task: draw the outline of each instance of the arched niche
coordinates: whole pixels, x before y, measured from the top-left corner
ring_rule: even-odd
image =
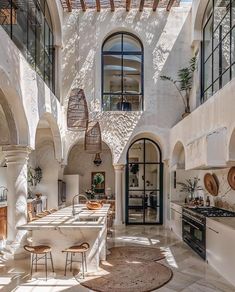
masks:
[[[172,153],[171,162],[171,168],[180,169],[185,169],[185,153],[184,144],[183,146],[182,142],[178,141],[175,145]]]
[[[73,145],[68,154],[67,164],[64,170],[64,175],[79,175],[79,193],[85,193],[86,189],[91,189],[91,183],[92,173],[99,172],[105,173],[105,193],[108,192],[114,193],[115,189],[115,181],[113,163],[112,158],[112,154],[110,149],[106,143],[102,142],[102,152],[100,155],[102,162],[99,166],[94,165],[95,154],[91,154],[87,153],[84,149],[84,141],[80,139],[80,141]]]

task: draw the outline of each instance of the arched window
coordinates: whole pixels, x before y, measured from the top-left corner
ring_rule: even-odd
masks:
[[[209,0],[203,19],[203,35],[202,58],[202,102],[206,100],[220,89],[235,76],[235,61],[234,38],[234,31],[235,33],[234,24],[235,14],[234,10],[235,6],[235,2],[231,0],[217,1]]]
[[[108,111],[139,111],[143,110],[143,48],[142,44],[138,38],[132,34],[123,32],[113,34],[106,39],[102,48],[102,102],[103,110]]]

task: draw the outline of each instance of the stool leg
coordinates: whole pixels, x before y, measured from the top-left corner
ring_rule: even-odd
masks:
[[[67,251],[66,253],[66,258],[65,267],[64,276],[66,276],[67,267],[68,253]]]
[[[73,262],[72,253],[71,251],[70,262],[70,272],[72,272],[72,264]]]
[[[36,273],[37,271],[37,263],[38,259],[37,258],[37,253],[36,256]]]
[[[85,265],[86,271],[87,273],[87,263],[86,256],[86,252],[84,252]]]
[[[50,257],[52,269],[52,270],[54,274],[54,268],[52,256],[52,253],[50,251]]]
[[[47,280],[47,253],[45,253],[45,264],[46,278],[46,282]]]
[[[34,261],[34,254],[31,254],[31,270],[30,275],[31,273],[31,277],[32,279],[32,274]]]
[[[82,257],[82,270],[83,280],[85,278],[84,275],[84,253],[83,252],[81,253]]]

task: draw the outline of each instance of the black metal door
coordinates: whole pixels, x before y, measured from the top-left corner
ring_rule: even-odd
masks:
[[[163,224],[163,167],[161,150],[158,144],[151,140],[146,138],[144,138],[136,141],[129,147],[127,155],[126,174],[126,224]]]

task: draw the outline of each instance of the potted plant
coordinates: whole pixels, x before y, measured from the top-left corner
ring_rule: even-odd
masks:
[[[178,185],[182,187],[181,188],[179,191],[187,194],[188,196],[189,194],[189,199],[190,201],[193,200],[195,192],[203,189],[199,184],[200,179],[197,177],[192,178],[186,179],[186,182],[177,182]]]
[[[195,55],[194,57],[190,59],[189,64],[189,66],[184,68],[180,69],[177,74],[177,79],[173,79],[172,77],[163,75],[160,76],[161,80],[168,81],[169,81],[175,86],[181,97],[184,105],[185,107],[185,111],[183,115],[182,116],[183,118],[189,114],[190,112],[190,93],[192,88],[193,78],[193,74],[196,68],[196,61],[197,59]]]

